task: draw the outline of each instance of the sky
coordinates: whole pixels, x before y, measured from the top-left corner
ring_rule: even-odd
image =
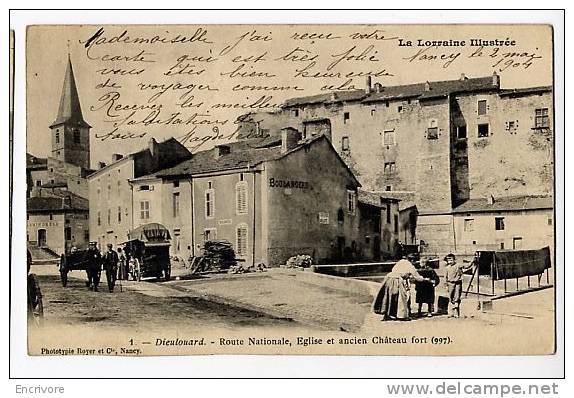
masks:
[[[463,73],[468,77],[490,76],[494,71],[500,75],[502,88],[552,85],[552,29],[548,26],[538,25],[204,25],[46,26],[29,26],[27,33],[27,151],[37,156],[45,157],[50,155],[50,125],[56,118],[68,54],[72,61],[84,118],[91,126],[91,160],[93,168],[101,160],[109,163],[112,153],[127,154],[143,148],[152,137],[159,141],[172,137],[178,138],[195,151],[232,139],[238,115],[257,110],[257,105],[278,105],[288,98],[324,93],[336,89],[365,88],[365,74],[371,74],[373,82],[390,85],[457,79]],[[471,46],[471,38],[492,41],[490,47]],[[198,146],[200,137],[220,136]],[[260,90],[261,86],[284,88],[280,90]],[[234,107],[223,109],[216,104],[227,104]]]

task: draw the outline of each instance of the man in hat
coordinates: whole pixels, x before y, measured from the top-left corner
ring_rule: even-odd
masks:
[[[109,290],[110,294],[113,291],[117,277],[118,263],[119,260],[118,255],[113,249],[113,245],[109,242],[107,245],[107,250],[103,257],[103,265],[106,273],[106,277]]]
[[[445,269],[445,282],[449,297],[449,317],[460,317],[460,308],[463,280],[463,273],[473,268],[473,262],[466,266],[457,264],[455,254],[449,253],[444,257],[444,261],[447,263]]]
[[[101,255],[97,247],[97,242],[90,242],[88,248],[88,259],[87,263],[86,270],[88,280],[85,285],[92,290],[97,292],[100,280],[101,270]]]

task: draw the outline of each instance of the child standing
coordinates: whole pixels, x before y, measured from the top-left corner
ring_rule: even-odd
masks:
[[[460,305],[462,292],[463,278],[463,273],[473,267],[473,263],[471,263],[467,266],[459,265],[456,263],[454,254],[450,253],[443,259],[446,261],[445,278],[446,287],[449,295],[449,301],[450,305],[448,317],[460,317]]]
[[[419,274],[427,280],[420,282],[416,281],[416,301],[418,305],[418,317],[421,317],[422,309],[423,304],[427,304],[428,312],[426,317],[432,317],[434,312],[435,292],[435,287],[439,284],[440,280],[435,270],[430,267],[430,262],[428,259],[422,262],[422,267],[418,269]]]

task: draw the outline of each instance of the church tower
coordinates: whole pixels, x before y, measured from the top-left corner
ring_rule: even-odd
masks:
[[[83,119],[79,98],[71,61],[68,54],[68,61],[59,106],[57,117],[50,127],[52,134],[52,157],[61,161],[88,169],[90,168],[90,130],[91,126]]]

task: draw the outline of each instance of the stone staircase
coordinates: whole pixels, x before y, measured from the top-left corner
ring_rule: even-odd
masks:
[[[46,264],[53,263],[59,261],[59,255],[49,248],[47,247],[37,247],[39,246],[29,244],[27,249],[31,251],[32,259],[33,264]]]

